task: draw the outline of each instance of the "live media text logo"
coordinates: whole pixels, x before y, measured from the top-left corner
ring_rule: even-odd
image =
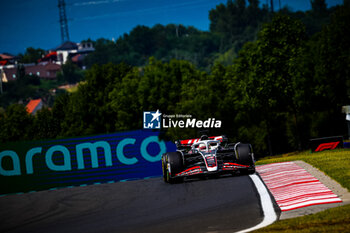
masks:
[[[143,113],[143,128],[146,129],[160,129],[161,127],[161,114],[158,109],[156,112],[152,111],[147,111]]]
[[[221,128],[222,122],[214,118],[209,118],[206,120],[198,120],[191,115],[187,114],[175,114],[169,115],[160,113],[158,109],[157,111],[147,111],[143,112],[143,129],[150,129],[173,128]],[[162,120],[161,118],[162,115]]]

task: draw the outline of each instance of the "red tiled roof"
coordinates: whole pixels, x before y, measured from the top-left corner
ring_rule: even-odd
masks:
[[[38,58],[38,62],[45,61],[47,61],[51,59],[54,60],[56,60],[57,54],[57,53],[58,52],[54,51],[52,52],[51,52],[45,55],[43,58],[39,59]]]
[[[0,60],[0,65],[2,66],[7,64],[9,62],[6,60]]]
[[[35,65],[25,66],[25,73],[28,75],[36,75],[40,77],[40,78],[51,79],[55,79],[58,71],[61,70],[61,66],[57,64],[53,63],[49,63],[43,64],[45,63],[41,63],[37,65]],[[3,70],[8,81],[12,81],[16,80],[17,70],[17,68],[4,68]]]
[[[55,51],[53,51],[49,53],[44,57],[57,56],[57,52]]]
[[[48,63],[46,64],[40,64],[33,66],[29,66],[25,67],[26,73],[27,74],[32,75],[30,74],[36,75],[42,78],[53,79],[57,78],[56,77],[56,73],[61,69],[61,66],[57,64],[52,63]]]
[[[54,71],[58,72],[57,71],[61,70],[61,66],[55,63],[49,63],[45,65],[45,69],[49,71]]]
[[[42,100],[40,99],[36,99],[34,100],[30,100],[30,101],[26,106],[28,113],[32,113],[35,109],[40,103]]]
[[[80,54],[76,54],[78,55],[73,56],[71,60],[73,61],[71,62],[76,62],[76,63],[82,60],[82,55]]]
[[[9,60],[14,58],[15,57],[7,54],[0,54],[1,59],[5,60]]]

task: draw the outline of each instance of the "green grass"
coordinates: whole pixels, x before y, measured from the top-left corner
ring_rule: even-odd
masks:
[[[49,91],[51,89],[56,88],[61,85],[62,85],[62,82],[60,82],[56,80],[46,80],[42,79],[40,80],[40,84],[39,88]]]
[[[67,89],[67,93],[68,92],[72,93],[77,91],[78,90],[78,86],[74,86],[72,87]]]
[[[292,219],[284,220],[279,221],[267,227],[261,229],[253,232],[331,232],[350,232],[350,205],[347,205],[326,210],[313,215],[309,215]],[[308,152],[292,153],[264,158],[258,161],[257,165],[289,161],[302,160],[308,163],[322,171],[342,185],[344,187],[350,190],[350,150],[336,150],[313,153]]]
[[[68,92],[72,93],[77,91],[79,86],[79,85],[83,85],[86,84],[86,81],[80,81],[77,85],[73,85],[72,87],[67,89]]]
[[[282,220],[264,228],[258,230],[253,232],[262,232],[266,233],[273,232],[297,232],[308,233],[313,232],[317,233],[322,232],[339,232],[343,233],[346,232],[350,232],[350,205],[343,206],[325,210],[316,214],[285,220]]]

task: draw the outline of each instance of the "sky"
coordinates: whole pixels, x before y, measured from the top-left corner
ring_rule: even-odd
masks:
[[[145,25],[151,27],[157,24],[161,24],[165,25],[170,23],[181,24],[187,26],[191,25],[201,30],[209,30],[209,23],[208,12],[221,2],[225,4],[228,0],[65,0],[66,4],[66,11],[70,40],[74,42],[79,42],[89,38],[95,40],[99,38],[116,39],[125,33],[129,33],[136,25]],[[55,48],[61,44],[61,36],[59,18],[58,0],[0,0],[0,6],[2,18],[0,22],[0,53],[9,53],[15,55],[19,53],[24,53],[27,47],[41,48],[47,50]],[[286,5],[293,11],[301,10],[305,11],[310,9],[311,5],[309,0],[280,0],[282,7]],[[338,4],[342,4],[343,0],[326,0],[328,8]],[[278,9],[279,4],[279,0],[274,0],[275,9]],[[268,0],[261,0],[260,3],[266,3]]]

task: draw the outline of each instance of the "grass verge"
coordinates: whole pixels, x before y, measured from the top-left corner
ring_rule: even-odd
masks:
[[[261,229],[253,232],[350,232],[350,205],[347,205],[326,210],[318,213],[297,218],[279,221],[267,227]],[[292,153],[269,157],[264,158],[258,161],[257,165],[289,161],[302,160],[321,170],[344,187],[350,190],[350,150],[344,150],[336,150],[313,153],[308,152]]]
[[[296,218],[284,220],[279,221],[271,225],[264,228],[258,230],[253,232],[262,232],[266,233],[277,232],[296,232],[307,233],[316,232],[314,233],[325,232],[329,233],[332,232],[349,232],[350,228],[350,205],[343,206],[330,209],[314,214]]]
[[[40,82],[40,86],[38,87],[47,91],[49,91],[51,89],[56,88],[60,85],[62,85],[62,82],[60,82],[56,80],[47,80],[41,79]]]

